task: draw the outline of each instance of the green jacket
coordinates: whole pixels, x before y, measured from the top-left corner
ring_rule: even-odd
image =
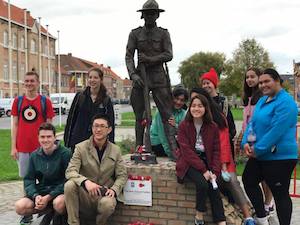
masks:
[[[151,144],[153,145],[157,145],[161,144],[163,147],[166,154],[170,157],[172,157],[170,148],[165,134],[161,117],[160,113],[157,111],[155,115],[151,125],[150,132]],[[173,109],[173,115],[175,119],[176,124],[176,128],[177,128],[181,121],[184,120],[186,114],[186,110],[182,109],[176,110],[178,109]]]
[[[38,195],[45,195],[50,194],[54,198],[59,195],[64,193],[64,184],[66,180],[65,177],[65,171],[71,158],[71,154],[70,150],[58,144],[58,146],[51,155],[46,155],[41,147],[35,151],[30,155],[28,171],[24,179],[24,186],[25,192],[27,197],[34,198]]]

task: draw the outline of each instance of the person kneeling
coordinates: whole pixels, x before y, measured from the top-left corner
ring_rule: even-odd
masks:
[[[127,179],[127,173],[124,165],[119,147],[108,140],[109,133],[113,130],[108,118],[103,115],[96,115],[92,120],[92,136],[87,140],[80,143],[75,146],[75,150],[72,158],[66,171],[66,177],[68,180],[65,185],[66,206],[68,214],[68,221],[69,225],[76,225],[83,224],[83,221],[89,220],[92,218],[94,220],[93,224],[104,225],[109,217],[114,211],[117,203],[116,198],[121,201],[122,197],[122,191]]]
[[[66,148],[62,146],[56,141],[55,132],[55,127],[49,123],[44,123],[39,127],[38,134],[38,139],[41,147],[35,151],[30,155],[28,171],[24,178],[25,197],[19,200],[15,204],[15,209],[17,214],[22,215],[31,215],[37,213],[41,214],[52,207],[57,215],[65,214],[64,190],[65,176],[65,171],[71,157],[71,152]],[[49,224],[53,215],[51,213],[45,216],[41,224]],[[59,216],[55,216],[57,219]]]

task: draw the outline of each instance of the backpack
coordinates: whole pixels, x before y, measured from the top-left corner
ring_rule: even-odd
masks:
[[[40,102],[41,100],[42,115],[45,122],[47,118],[46,109],[46,97],[45,95],[41,95]],[[20,116],[21,108],[24,96],[18,96],[17,109],[18,114],[18,118],[20,118]]]

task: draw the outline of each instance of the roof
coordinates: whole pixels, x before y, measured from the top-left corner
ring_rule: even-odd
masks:
[[[10,4],[11,13],[11,18],[12,22],[15,22],[16,24],[25,25],[24,14],[24,9],[22,9],[12,4]],[[8,19],[8,3],[3,0],[0,0],[0,17],[2,17]],[[27,12],[27,26],[31,28],[34,26],[36,20],[30,14],[30,12]],[[46,35],[47,34],[47,30],[42,26],[41,25],[41,30],[44,35]],[[55,38],[50,34],[48,35],[53,38]]]
[[[68,71],[85,71],[87,72],[91,67],[95,67],[100,69],[102,70],[104,74],[108,74],[108,75],[112,76],[113,79],[118,80],[122,80],[110,67],[106,67],[102,65],[104,64],[98,64],[87,60],[72,56],[71,52],[70,54],[66,54],[60,55],[61,72],[64,73],[61,71],[65,71],[65,75],[66,73],[67,75]]]
[[[132,81],[130,79],[126,78],[123,80],[123,86],[131,86],[132,85]]]

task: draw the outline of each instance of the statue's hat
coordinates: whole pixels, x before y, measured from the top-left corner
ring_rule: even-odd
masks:
[[[137,12],[141,12],[151,10],[157,10],[159,12],[163,12],[166,10],[160,9],[159,10],[159,6],[158,3],[154,0],[148,0],[143,4],[143,8],[139,10],[137,10]]]

